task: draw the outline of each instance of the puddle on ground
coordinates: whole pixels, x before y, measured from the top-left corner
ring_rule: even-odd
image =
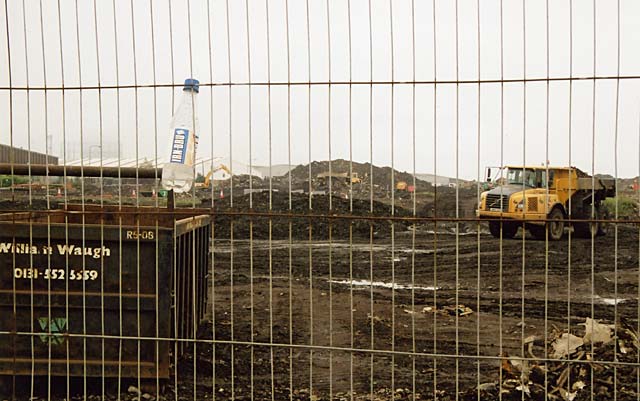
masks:
[[[619,304],[624,303],[628,300],[624,298],[604,298],[597,295],[594,295],[594,299],[599,303],[613,306]]]
[[[377,281],[372,282],[367,280],[329,280],[330,283],[335,284],[347,285],[351,285],[355,287],[369,287],[386,288],[400,290],[416,290],[433,291],[439,289],[438,287],[428,286],[413,286],[410,284],[392,283]]]

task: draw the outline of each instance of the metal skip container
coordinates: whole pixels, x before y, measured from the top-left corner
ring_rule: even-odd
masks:
[[[170,375],[170,355],[179,356],[196,333],[198,324],[205,315],[211,222],[210,216],[167,213],[167,209],[128,207],[81,207],[70,205],[65,210],[44,212],[19,212],[0,215],[0,375],[30,375],[166,378]]]

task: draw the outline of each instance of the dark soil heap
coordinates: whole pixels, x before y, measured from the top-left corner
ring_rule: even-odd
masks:
[[[216,200],[213,207],[216,239],[231,238],[231,226],[233,222],[233,239],[249,239],[251,228],[254,239],[269,239],[269,231],[271,226],[271,239],[288,240],[290,233],[293,240],[316,240],[332,238],[348,239],[351,226],[353,238],[387,237],[391,234],[392,226],[395,231],[405,231],[412,223],[405,221],[396,221],[393,225],[391,220],[383,218],[392,216],[392,211],[390,206],[381,202],[358,199],[350,200],[327,195],[292,194],[276,192],[270,193],[263,192],[250,195],[237,196],[233,197],[233,208],[229,198]],[[412,215],[412,211],[397,207],[393,211],[393,217],[408,217]],[[251,216],[252,213],[263,213],[286,214],[288,216]],[[210,200],[204,200],[203,205],[210,205]]]

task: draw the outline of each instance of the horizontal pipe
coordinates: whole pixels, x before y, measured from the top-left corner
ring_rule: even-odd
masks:
[[[153,179],[162,177],[162,168],[148,168],[101,166],[76,166],[54,165],[36,165],[0,163],[0,174],[40,176],[45,176],[100,177],[125,178],[148,178]]]
[[[251,82],[245,81],[230,82],[200,83],[199,87],[264,86],[291,86],[364,85],[410,85],[477,84],[517,83],[530,82],[558,82],[581,81],[624,80],[635,80],[640,79],[640,75],[590,75],[588,76],[529,77],[504,79],[497,78],[489,79],[445,80],[392,80],[356,81],[262,81]],[[95,90],[135,89],[146,88],[183,88],[183,83],[162,83],[158,84],[99,85],[67,86],[39,86],[35,85],[27,86],[0,86],[0,91],[62,91]]]
[[[524,224],[534,222],[542,223],[556,221],[552,219],[542,218],[531,220],[526,222],[497,217],[488,218],[468,217],[441,217],[409,216],[336,214],[319,213],[263,212],[252,210],[217,210],[213,208],[196,208],[186,207],[169,210],[163,207],[154,207],[146,206],[143,207],[119,210],[98,209],[94,210],[65,210],[61,209],[41,210],[7,209],[2,210],[3,215],[23,213],[36,213],[41,215],[54,214],[83,215],[87,216],[96,215],[106,215],[123,217],[132,215],[169,216],[182,218],[196,217],[207,215],[214,217],[222,217],[241,218],[239,217],[278,219],[286,218],[315,220],[319,219],[328,220],[339,220],[379,221],[413,223],[432,223],[436,222],[449,223],[461,222],[472,223],[478,223],[491,221],[516,223],[520,227]],[[566,223],[589,223],[594,222],[624,225],[640,225],[640,219],[631,219],[627,220],[617,219],[588,219],[568,218],[563,220]]]

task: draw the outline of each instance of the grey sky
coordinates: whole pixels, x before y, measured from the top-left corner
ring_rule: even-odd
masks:
[[[545,161],[548,137],[548,158],[553,165],[572,164],[591,172],[593,159],[596,172],[615,174],[616,80],[597,80],[595,104],[593,99],[593,80],[574,81],[570,104],[568,80],[549,83],[535,82],[523,83],[504,83],[504,127],[501,131],[501,83],[483,83],[481,88],[480,131],[478,127],[478,84],[437,84],[437,108],[432,81],[523,79],[543,77],[594,76],[594,18],[592,1],[549,1],[548,20],[545,1],[525,0],[523,30],[523,1],[503,0],[503,68],[501,72],[500,0],[481,0],[478,42],[478,0],[459,0],[456,37],[456,1],[436,0],[436,76],[434,72],[433,1],[371,0],[371,26],[369,30],[369,0],[309,1],[307,25],[307,1],[289,0],[287,11],[285,0],[249,1],[248,18],[244,1],[229,0],[228,27],[226,0],[178,2],[118,1],[107,1],[76,1],[67,0],[9,0],[0,10],[0,142],[45,151],[45,116],[54,154],[61,154],[64,133],[68,160],[79,158],[81,133],[86,158],[89,147],[100,143],[100,120],[105,151],[116,151],[120,133],[121,157],[167,157],[169,150],[169,123],[174,99],[178,102],[181,88],[102,89],[100,105],[97,89],[83,89],[80,113],[80,90],[65,89],[62,115],[62,87],[95,86],[149,85],[156,84],[180,83],[191,75],[206,84],[285,82],[396,82],[393,88],[387,84],[364,85],[312,85],[291,85],[289,114],[287,85],[252,86],[249,120],[249,86],[233,86],[229,102],[229,85],[203,86],[199,95],[200,143],[198,157],[213,155],[229,157],[231,140],[233,160],[262,165],[289,162],[289,120],[291,164],[330,158],[350,158],[362,162],[370,160],[371,138],[374,163],[412,172],[415,136],[415,171],[473,179],[488,165],[504,163],[539,165]],[[638,176],[640,160],[639,141],[640,79],[622,79],[619,86],[617,169],[620,177]],[[618,76],[617,2],[600,0],[596,1],[596,76]],[[620,76],[640,76],[640,2],[620,0]],[[570,2],[573,16],[573,35],[570,35]],[[45,69],[48,90],[45,114]],[[271,98],[271,125],[269,121],[269,90]],[[434,109],[437,122],[434,147]],[[547,63],[547,26],[550,33]],[[94,159],[99,149],[92,147]]]

